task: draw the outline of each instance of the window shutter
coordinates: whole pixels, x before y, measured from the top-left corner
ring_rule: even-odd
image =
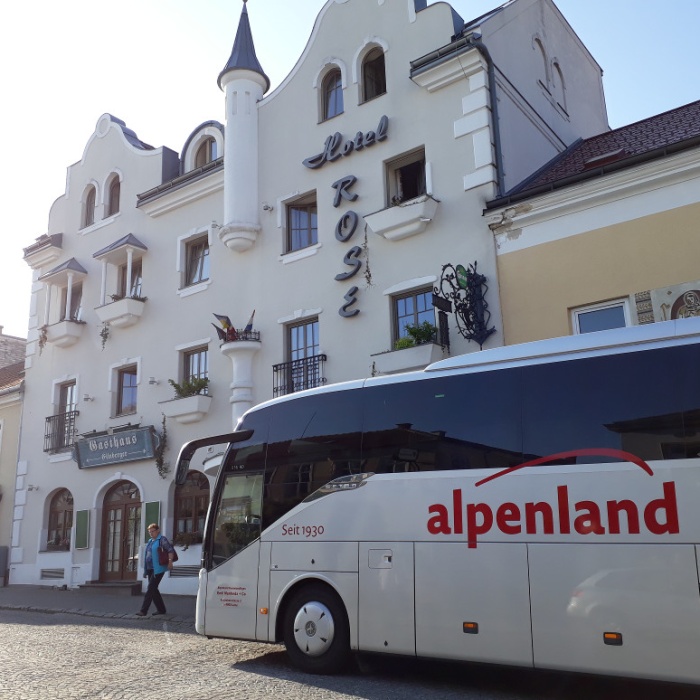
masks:
[[[80,510],[76,512],[75,523],[75,549],[87,549],[89,546],[89,510]]]
[[[150,523],[157,523],[162,529],[162,525],[160,522],[160,504],[159,500],[154,502],[148,502],[144,504],[144,512],[145,516],[144,521],[144,542],[148,541],[150,537],[147,528]]]

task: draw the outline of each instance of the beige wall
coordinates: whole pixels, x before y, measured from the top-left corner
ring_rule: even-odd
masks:
[[[678,284],[700,278],[700,204],[694,204],[640,219],[591,231],[498,256],[498,269],[505,344],[512,344],[571,334],[570,308],[618,298],[642,291]]]
[[[0,492],[2,496],[0,503],[0,546],[10,547],[12,529],[15,487],[15,480],[17,468],[17,457],[21,412],[21,398],[18,391],[0,398]],[[4,575],[5,571],[0,571],[0,582]]]

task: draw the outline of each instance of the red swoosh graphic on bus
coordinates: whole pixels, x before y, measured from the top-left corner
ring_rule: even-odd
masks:
[[[513,467],[507,468],[496,473],[475,483],[477,487],[502,476],[527,467],[536,466],[560,459],[564,459],[581,456],[600,456],[611,457],[632,463],[638,466],[649,475],[653,477],[653,471],[649,465],[643,460],[635,455],[621,450],[604,448],[589,448],[562,452],[532,460]]]

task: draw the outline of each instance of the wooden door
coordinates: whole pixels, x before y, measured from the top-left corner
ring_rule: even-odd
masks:
[[[100,574],[100,580],[105,582],[120,581],[135,581],[138,573],[138,555],[141,527],[141,500],[138,488],[130,482],[122,481],[112,487],[105,497],[103,511],[102,538],[102,550]]]

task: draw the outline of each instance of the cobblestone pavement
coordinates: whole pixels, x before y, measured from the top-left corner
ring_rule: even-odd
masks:
[[[338,676],[308,676],[291,668],[282,647],[226,640],[208,640],[194,633],[190,621],[109,617],[99,618],[81,614],[0,608],[0,700],[149,700],[158,696],[172,700],[244,699],[249,700],[352,700],[446,700],[459,699],[482,700],[647,700],[659,699],[697,700],[698,689],[665,685],[478,666],[381,659],[363,660],[360,669]]]

